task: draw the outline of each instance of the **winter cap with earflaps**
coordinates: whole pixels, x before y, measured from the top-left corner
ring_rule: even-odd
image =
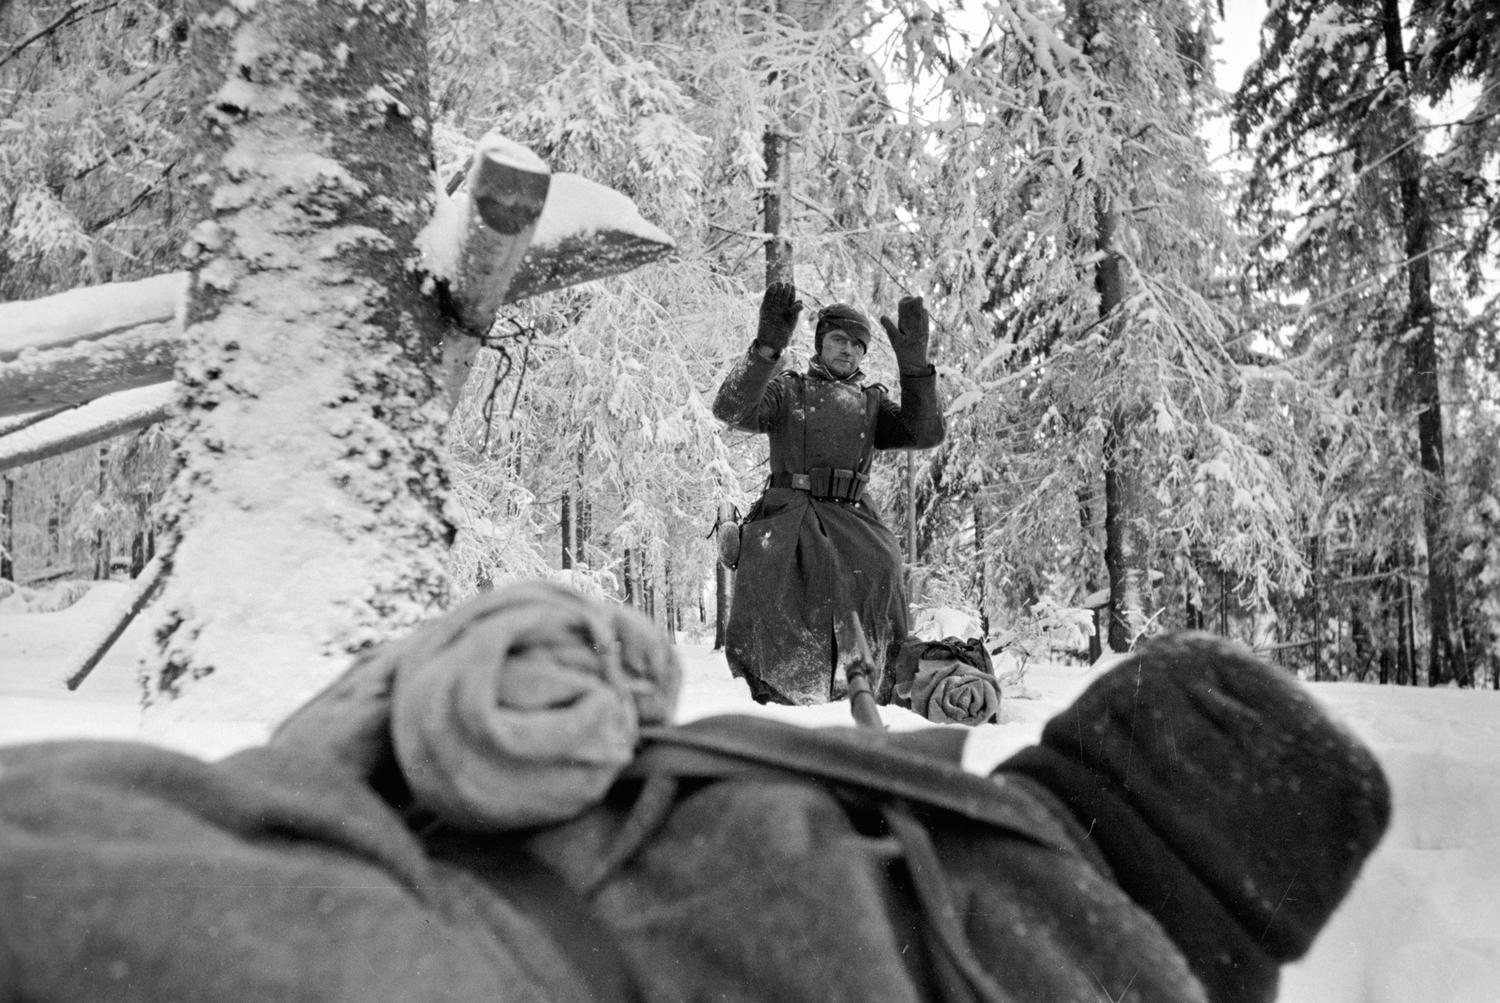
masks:
[[[1303,955],[1345,895],[1390,822],[1390,789],[1372,752],[1323,711],[1298,681],[1239,646],[1211,635],[1183,631],[1153,639],[1097,681],[1045,726],[1041,742],[1001,764],[998,774],[1020,773],[1042,782],[1065,802],[1103,853],[1121,886],[1172,935],[1215,1000],[1271,999],[1279,965]]]
[[[815,351],[821,353],[823,338],[827,331],[837,328],[860,344],[867,352],[872,335],[868,322],[862,313],[848,304],[836,303],[821,310],[817,316],[815,324]]]

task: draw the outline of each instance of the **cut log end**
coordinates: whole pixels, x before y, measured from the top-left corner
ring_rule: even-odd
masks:
[[[500,235],[509,236],[519,235],[537,221],[547,199],[551,176],[543,165],[538,170],[483,156],[477,156],[471,169],[468,187],[470,204],[483,224]]]

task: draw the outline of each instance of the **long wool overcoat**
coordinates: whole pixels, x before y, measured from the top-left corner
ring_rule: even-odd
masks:
[[[853,654],[850,615],[856,615],[872,655],[879,661],[908,635],[908,616],[899,545],[867,496],[854,501],[815,497],[811,491],[778,485],[778,475],[804,474],[822,468],[867,473],[875,450],[932,448],[942,442],[945,424],[937,401],[935,372],[930,364],[920,373],[900,375],[901,401],[892,402],[880,384],[865,384],[860,370],[845,378],[835,377],[815,359],[805,372],[793,372],[751,349],[728,373],[714,401],[714,415],[736,428],[769,436],[769,484],[744,524],[724,649],[732,672],[747,679],[757,699],[800,704],[822,703],[832,699],[839,656]]]

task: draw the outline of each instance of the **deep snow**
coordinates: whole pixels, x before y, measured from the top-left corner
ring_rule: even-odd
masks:
[[[1305,960],[1285,970],[1281,1003],[1500,1003],[1500,864],[1495,853],[1500,825],[1500,694],[1490,691],[1428,690],[1327,683],[1310,685],[1314,695],[1376,750],[1396,792],[1393,825],[1350,896]],[[135,653],[140,649],[142,626],[134,625],[75,692],[63,684],[106,614],[126,596],[128,584],[104,582],[66,610],[30,612],[19,595],[0,602],[0,744],[70,737],[140,738],[211,758],[261,740],[270,722],[205,718],[174,722],[166,732],[145,734],[136,707]],[[970,769],[983,772],[1018,748],[1035,740],[1045,720],[1066,704],[1104,668],[1030,663],[1019,683],[1008,685],[1000,724],[971,729],[964,759]],[[847,704],[795,709],[760,709],[707,644],[682,643],[685,682],[679,719],[722,713],[764,713],[807,725],[850,723]],[[912,713],[885,707],[886,723],[896,730],[926,725]]]

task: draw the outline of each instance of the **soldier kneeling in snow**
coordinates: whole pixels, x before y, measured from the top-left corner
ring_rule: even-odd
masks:
[[[0,1000],[652,1000],[1131,1000],[1158,1003],[1271,1003],[1281,964],[1304,953],[1346,892],[1389,821],[1389,789],[1370,752],[1330,720],[1295,681],[1236,647],[1202,634],[1154,640],[1102,677],[1046,726],[1041,741],[980,778],[955,765],[965,730],[802,729],[758,717],[726,717],[670,726],[679,677],[672,650],[650,623],[624,608],[598,606],[554,586],[531,584],[489,594],[368,656],[281,726],[268,744],[213,764],[134,743],[66,742],[0,749]]]
[[[816,355],[804,373],[783,368],[780,358],[793,335],[802,306],[791,283],[772,283],[763,294],[755,342],[724,378],[713,405],[714,415],[737,428],[768,435],[770,475],[744,525],[724,649],[732,672],[746,679],[757,702],[816,704],[834,698],[835,668],[861,648],[857,631],[876,660],[899,647],[909,631],[900,547],[864,490],[876,450],[932,448],[942,442],[946,427],[937,401],[935,368],[928,362],[928,319],[921,297],[906,297],[898,304],[898,322],[881,318],[898,363],[902,396],[898,405],[880,384],[866,384],[861,366],[872,335],[864,314],[843,303],[820,311],[814,329]]]

